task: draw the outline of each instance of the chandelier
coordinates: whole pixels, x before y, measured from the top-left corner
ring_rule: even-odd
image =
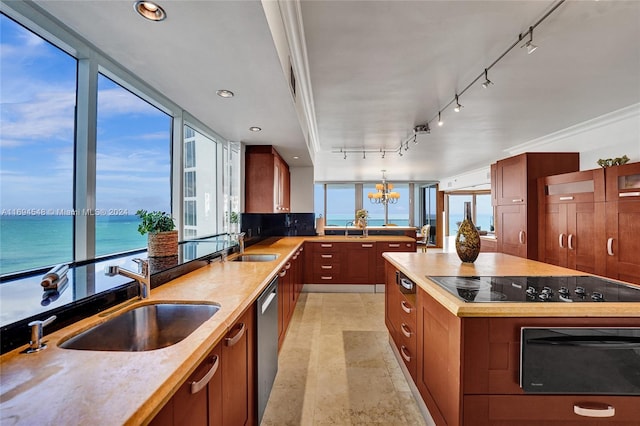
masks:
[[[377,192],[369,192],[368,197],[371,203],[376,204],[384,204],[385,206],[388,204],[396,204],[400,198],[400,194],[397,192],[393,192],[393,184],[387,182],[385,176],[386,170],[382,170],[382,183],[376,184],[376,188]]]

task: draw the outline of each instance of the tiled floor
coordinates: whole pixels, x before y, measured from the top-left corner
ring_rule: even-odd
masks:
[[[388,342],[388,336],[384,322],[384,295],[371,293],[302,293],[294,313],[286,339],[279,355],[279,369],[261,425],[376,425],[426,425]]]

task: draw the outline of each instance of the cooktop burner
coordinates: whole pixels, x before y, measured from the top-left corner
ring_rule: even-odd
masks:
[[[447,276],[427,276],[430,280],[439,285],[466,302],[622,302],[640,302],[640,287],[620,283],[593,276],[505,276],[475,276],[469,277]]]

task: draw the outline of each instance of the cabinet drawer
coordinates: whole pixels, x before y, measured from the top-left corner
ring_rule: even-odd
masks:
[[[317,284],[331,283],[335,283],[339,282],[339,274],[332,272],[323,272],[315,273],[315,271],[312,275],[312,283]]]
[[[404,294],[401,294],[401,297],[398,298],[399,310],[399,314],[400,324],[405,323],[409,325],[413,331],[416,329],[416,320],[417,316],[416,305],[414,301],[410,301]]]
[[[323,259],[316,259],[313,264],[313,274],[340,274],[340,264],[335,261],[332,262],[330,258],[329,261]]]
[[[398,349],[400,353],[400,356],[409,372],[414,382],[415,382],[416,378],[417,364],[416,350],[409,347],[405,345],[398,345]]]
[[[468,395],[464,397],[463,424],[471,426],[496,425],[564,425],[637,425],[640,418],[640,405],[637,397],[611,396],[553,395],[536,396],[522,395]],[[605,415],[609,417],[595,417]]]
[[[339,250],[339,243],[331,242],[332,243],[327,242],[329,243],[315,243],[313,247],[313,251],[316,253],[337,253]]]
[[[409,242],[377,242],[377,248],[380,253],[389,252],[394,252],[415,251],[415,243]]]
[[[339,263],[340,259],[338,254],[337,253],[327,252],[316,252],[313,254],[313,258],[314,262],[318,262],[319,261],[325,263]]]

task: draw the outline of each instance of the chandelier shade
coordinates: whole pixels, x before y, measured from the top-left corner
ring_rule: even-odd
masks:
[[[368,197],[371,203],[376,204],[384,204],[384,205],[397,203],[400,197],[399,193],[393,191],[394,186],[386,181],[385,174],[386,170],[382,170],[382,183],[378,183],[375,187],[377,192],[369,192]]]

